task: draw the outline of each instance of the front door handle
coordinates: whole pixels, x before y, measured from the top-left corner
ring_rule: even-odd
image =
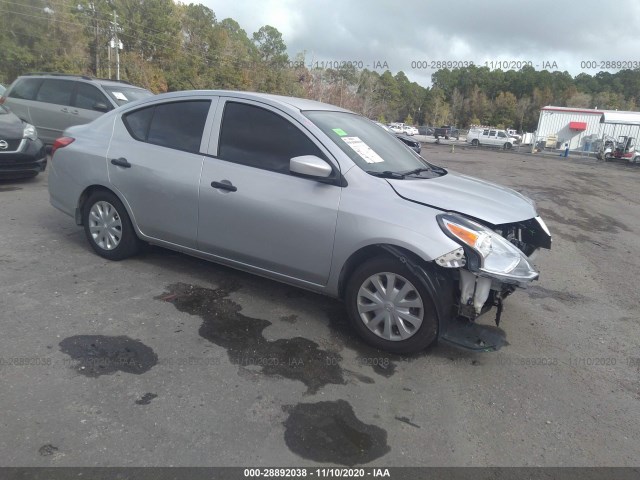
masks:
[[[235,192],[237,191],[237,187],[233,185],[228,181],[224,180],[226,181],[218,182],[214,181],[210,183],[212,187],[217,189],[226,190],[231,192]]]
[[[126,168],[131,168],[132,165],[128,162],[126,158],[120,157],[122,158],[115,159],[111,159],[111,164],[121,167]]]

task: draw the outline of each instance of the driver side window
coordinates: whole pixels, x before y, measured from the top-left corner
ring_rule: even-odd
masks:
[[[218,157],[222,160],[281,173],[289,173],[290,158],[305,155],[313,155],[327,160],[317,146],[295,125],[281,116],[262,108],[238,102],[227,102],[224,111],[219,143]]]
[[[108,110],[104,110],[106,111],[112,110],[114,108],[104,95],[94,86],[80,82],[76,82],[76,94],[74,104],[75,107],[90,110],[94,110],[94,107],[99,104],[105,105]]]

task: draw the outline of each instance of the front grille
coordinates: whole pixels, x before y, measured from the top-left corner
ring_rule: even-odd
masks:
[[[0,153],[7,152],[12,152],[18,150],[19,146],[22,141],[22,139],[14,139],[8,140],[0,138]],[[6,148],[2,148],[1,144],[3,146],[5,141],[8,144]]]

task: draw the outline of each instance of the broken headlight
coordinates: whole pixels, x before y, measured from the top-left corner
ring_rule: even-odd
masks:
[[[462,246],[468,254],[467,267],[473,272],[498,279],[508,283],[526,283],[537,278],[538,274],[529,263],[525,254],[506,239],[497,233],[483,226],[460,215],[447,213],[438,215],[438,222],[444,233]]]

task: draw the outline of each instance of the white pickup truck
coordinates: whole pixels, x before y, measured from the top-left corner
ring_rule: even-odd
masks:
[[[466,142],[474,146],[482,145],[500,147],[504,149],[511,149],[518,141],[516,138],[509,136],[505,130],[493,129],[473,129],[468,132],[466,139]]]

